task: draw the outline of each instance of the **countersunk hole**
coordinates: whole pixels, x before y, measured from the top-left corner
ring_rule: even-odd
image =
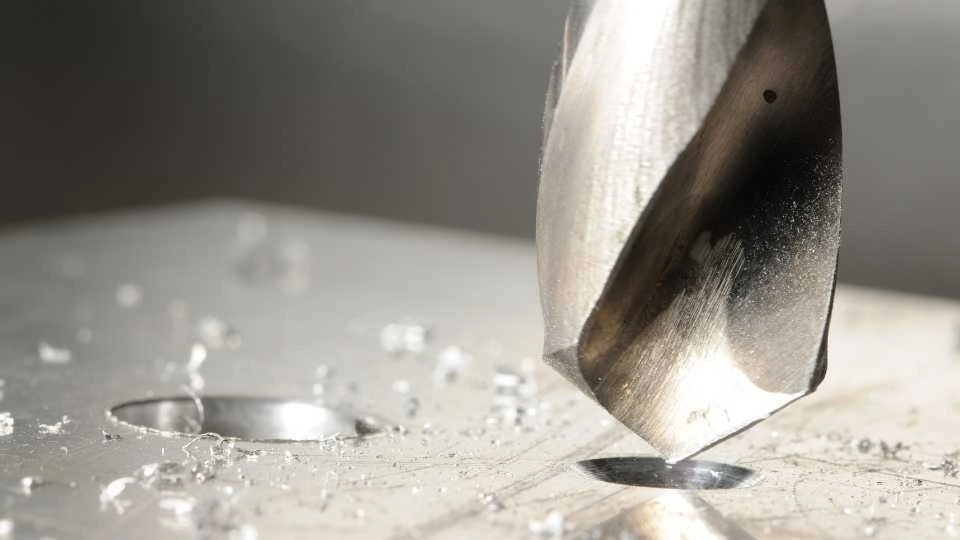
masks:
[[[197,398],[186,396],[128,401],[111,408],[107,413],[117,422],[168,434],[193,435],[201,433],[216,433],[223,437],[254,441],[314,441],[337,437],[357,437],[357,419],[335,410],[300,401],[260,397],[218,396],[208,396]]]
[[[768,103],[773,103],[777,100],[778,96],[775,90],[770,89],[766,89],[763,93],[763,99]]]
[[[689,490],[724,489],[755,486],[763,477],[750,469],[733,465],[699,460],[685,460],[675,464],[668,464],[663,458],[639,456],[594,459],[578,462],[573,468],[589,477],[607,482],[643,487]]]

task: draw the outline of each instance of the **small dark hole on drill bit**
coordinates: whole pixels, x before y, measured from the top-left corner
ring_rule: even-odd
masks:
[[[748,468],[715,462],[696,460],[685,460],[675,464],[670,464],[658,457],[639,456],[594,459],[578,462],[573,469],[591,478],[613,483],[642,487],[688,490],[724,489],[755,486],[762,479],[761,475]]]
[[[775,91],[770,89],[766,89],[763,93],[763,99],[768,103],[773,103],[777,100],[778,96]]]

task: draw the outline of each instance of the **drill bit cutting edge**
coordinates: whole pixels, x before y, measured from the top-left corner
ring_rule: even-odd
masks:
[[[831,37],[824,2],[779,0],[576,0],[567,19],[562,51],[551,78],[546,107],[537,224],[540,291],[546,328],[544,356],[548,363],[673,462],[684,459],[744,429],[813,390],[823,378],[840,232],[841,160],[840,110]]]

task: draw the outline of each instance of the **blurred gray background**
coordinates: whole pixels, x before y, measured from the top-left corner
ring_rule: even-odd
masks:
[[[532,238],[543,93],[566,7],[565,0],[139,0],[79,1],[11,0],[0,3],[0,173],[5,190],[0,205],[0,225],[103,210],[215,196],[245,197]],[[960,238],[957,219],[960,109],[960,3],[956,0],[828,0],[834,31],[843,104],[846,172],[841,280],[940,295],[960,296]]]

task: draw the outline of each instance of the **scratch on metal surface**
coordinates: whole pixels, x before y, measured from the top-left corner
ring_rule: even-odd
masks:
[[[423,539],[436,535],[461,522],[466,519],[474,517],[480,514],[482,510],[478,505],[472,503],[453,510],[443,516],[419,525],[411,527],[393,536],[396,539],[414,538]],[[510,499],[553,476],[559,472],[556,466],[552,463],[548,466],[539,468],[526,476],[498,489],[497,493],[503,499]],[[625,435],[619,429],[609,429],[592,440],[557,458],[556,462],[565,463],[576,457],[593,454],[608,446]],[[542,438],[537,444],[544,442]]]

